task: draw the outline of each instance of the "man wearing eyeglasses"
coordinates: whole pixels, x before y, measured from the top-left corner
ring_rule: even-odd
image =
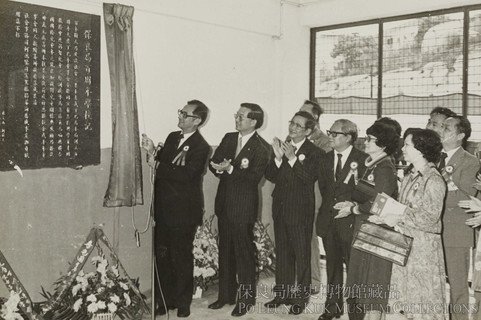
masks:
[[[270,145],[255,131],[263,125],[264,113],[259,105],[251,103],[242,103],[234,117],[237,132],[227,133],[216,150],[210,164],[210,170],[220,179],[215,200],[215,213],[218,219],[219,239],[219,285],[218,300],[208,306],[211,309],[220,309],[226,304],[236,304],[231,314],[233,316],[244,316],[255,303],[256,289],[256,251],[253,241],[253,227],[258,215],[259,195],[259,184],[264,174],[270,155]]]
[[[177,317],[189,317],[192,299],[193,287],[193,242],[197,226],[202,223],[204,204],[202,185],[202,180],[211,149],[198,130],[207,118],[209,110],[201,101],[191,100],[178,113],[178,127],[182,130],[170,133],[167,138],[163,147],[154,148],[153,142],[147,136],[143,136],[142,145],[147,151],[150,166],[156,168],[155,183],[155,251],[158,274],[165,301],[165,306],[157,284],[155,294],[158,306],[156,314],[164,314],[170,309],[178,308]]]
[[[314,129],[316,122],[313,116],[305,111],[298,111],[289,123],[289,134],[290,142],[284,142],[275,137],[272,145],[274,154],[266,170],[266,179],[276,184],[273,193],[272,212],[274,223],[274,231],[276,242],[276,275],[273,300],[264,305],[268,308],[276,308],[282,304],[291,305],[289,313],[297,315],[303,312],[309,299],[311,279],[311,244],[315,207],[314,185],[318,177],[321,156],[324,152],[307,139]]]
[[[319,122],[319,118],[324,112],[321,106],[316,102],[309,100],[305,100],[299,111],[305,111],[311,114],[316,121],[316,125],[312,131],[308,138],[314,145],[326,152],[333,150],[330,145],[328,136],[320,129]],[[313,232],[311,243],[311,293],[315,294],[319,292],[321,287],[321,269],[320,252],[319,241],[315,227],[318,212],[316,210],[313,225]],[[316,206],[320,206],[322,199],[317,189],[315,190],[316,200]]]
[[[318,320],[328,320],[340,317],[343,312],[343,262],[349,269],[349,258],[353,234],[354,214],[343,218],[333,219],[340,212],[333,207],[337,202],[352,201],[352,195],[357,177],[361,177],[366,169],[365,162],[368,155],[352,147],[358,136],[358,130],[356,124],[346,119],[335,120],[335,122],[327,132],[331,146],[333,150],[327,153],[321,165],[321,171],[318,182],[322,197],[322,204],[319,210],[318,218],[316,223],[317,233],[322,238],[326,254],[327,284],[327,295],[324,312]],[[349,319],[356,319],[356,314],[353,306],[348,298]]]

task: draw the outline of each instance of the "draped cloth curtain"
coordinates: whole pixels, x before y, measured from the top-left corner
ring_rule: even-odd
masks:
[[[104,207],[134,206],[143,203],[142,174],[140,144],[139,135],[137,105],[135,89],[135,74],[133,54],[133,43],[132,20],[134,7],[117,4],[104,3],[103,7],[108,58],[111,87],[112,113],[112,151],[109,183],[104,199]]]

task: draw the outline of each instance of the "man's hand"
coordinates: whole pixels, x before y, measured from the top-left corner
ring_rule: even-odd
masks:
[[[344,202],[339,202],[335,204],[333,208],[337,210],[340,210],[346,207],[349,208],[355,205],[353,202],[347,201],[342,201]]]
[[[144,148],[149,154],[153,154],[155,149],[153,141],[145,134],[142,134],[142,139],[141,144],[142,148]]]
[[[288,159],[288,160],[292,160],[296,158],[295,152],[295,148],[291,143],[283,142],[282,141],[281,148],[283,150],[284,154]]]
[[[481,212],[476,212],[473,217],[466,220],[466,225],[473,227],[471,228],[476,228],[480,226],[481,224]]]
[[[481,191],[481,173],[478,173],[476,177],[476,181],[473,185],[473,187],[479,191]]]
[[[349,216],[351,213],[351,206],[346,206],[339,210],[339,213],[333,218],[336,219],[343,218]]]
[[[381,224],[385,223],[383,219],[376,215],[371,215],[370,217],[369,215],[368,221],[376,224]]]
[[[275,156],[278,161],[281,161],[284,154],[284,152],[281,148],[281,144],[282,142],[276,137],[274,137],[272,145]]]
[[[221,163],[217,164],[211,161],[210,163],[212,167],[216,170],[220,172],[227,171],[230,169],[231,165],[231,159],[224,159]]]
[[[474,212],[478,212],[481,211],[481,200],[478,199],[472,196],[470,196],[470,200],[463,200],[458,202],[458,206],[464,209],[468,209],[465,211],[468,213]]]

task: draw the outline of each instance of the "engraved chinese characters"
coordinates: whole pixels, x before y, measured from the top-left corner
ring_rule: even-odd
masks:
[[[100,86],[99,73],[99,38],[100,18],[96,16],[45,7],[13,2],[7,2],[0,5],[0,27],[2,35],[0,50],[1,57],[0,70],[0,168],[9,169],[6,159],[11,160],[23,167],[30,168],[96,164],[100,162],[100,151],[99,134],[100,130],[99,107]]]

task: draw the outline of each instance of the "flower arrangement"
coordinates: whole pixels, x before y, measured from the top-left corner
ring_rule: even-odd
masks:
[[[267,226],[264,226],[261,221],[257,220],[254,226],[253,233],[254,231],[254,243],[256,247],[256,260],[257,274],[260,274],[262,272],[272,273],[275,269],[275,248],[274,244],[267,231]]]
[[[194,288],[199,287],[203,290],[207,290],[209,284],[213,282],[217,278],[219,269],[218,260],[218,253],[217,234],[212,229],[212,223],[214,216],[212,216],[209,220],[205,220],[203,224],[199,226],[196,232],[193,245],[194,265]]]
[[[121,319],[141,319],[142,315],[146,310],[141,298],[136,295],[131,287],[130,280],[121,277],[117,265],[109,265],[108,261],[99,249],[99,255],[92,258],[91,261],[95,270],[86,274],[82,269],[75,278],[71,286],[58,307],[57,313],[68,314],[71,316],[74,312],[76,319],[90,319],[95,315],[108,313],[117,315]],[[56,292],[60,289],[66,276],[63,276],[55,282]],[[43,290],[42,295],[48,299],[50,299],[54,296]],[[138,286],[138,280],[134,285]]]
[[[9,299],[3,302],[0,302],[0,319],[3,320],[22,320],[24,319],[20,313],[20,311],[18,307],[18,305],[20,301],[20,295],[15,292],[11,291],[10,294]]]

